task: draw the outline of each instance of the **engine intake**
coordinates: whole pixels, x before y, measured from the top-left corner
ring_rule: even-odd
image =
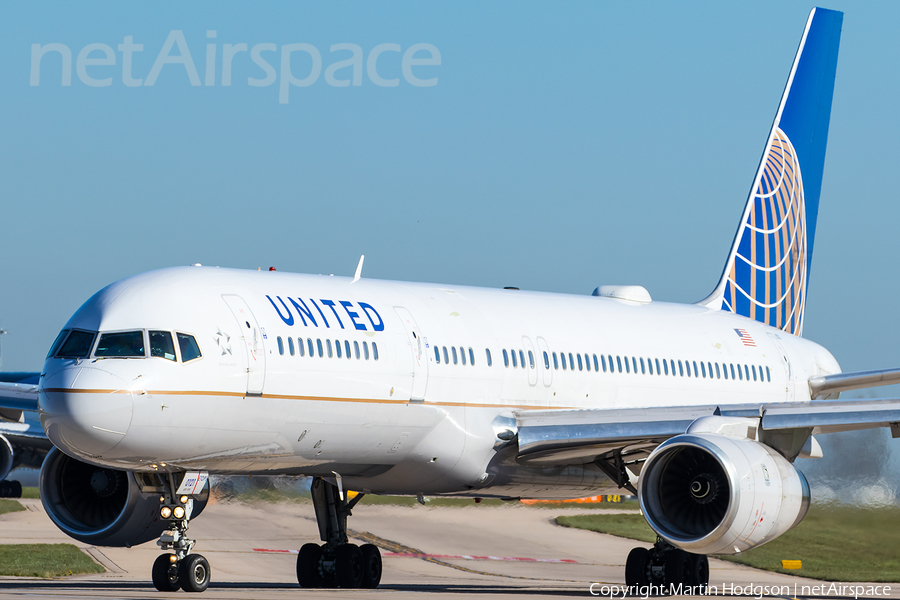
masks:
[[[156,539],[170,524],[159,517],[160,494],[156,492],[142,492],[133,473],[87,464],[64,454],[54,447],[46,457],[40,476],[40,494],[43,506],[52,520],[64,533],[82,542],[104,546],[128,547]],[[206,503],[205,497],[202,501],[195,500],[192,517],[199,515]]]
[[[689,434],[673,437],[656,448],[647,460],[642,470],[638,490],[640,502],[645,518],[653,529],[668,542],[690,552],[701,554],[732,554],[741,552],[776,538],[801,521],[809,507],[809,486],[803,474],[773,449],[756,441],[706,433]]]

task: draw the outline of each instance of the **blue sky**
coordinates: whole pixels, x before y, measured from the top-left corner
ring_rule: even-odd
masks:
[[[719,277],[811,4],[794,2],[658,4],[609,2],[531,3],[61,3],[0,3],[0,326],[10,331],[3,339],[3,370],[39,370],[47,349],[66,320],[92,293],[115,280],[154,268],[191,263],[351,275],[361,254],[367,254],[364,276],[589,294],[599,284],[643,284],[657,300],[692,302],[707,296]],[[900,366],[896,276],[900,115],[900,39],[895,35],[900,3],[829,4],[845,14],[804,334],[831,349],[845,370]],[[201,81],[205,79],[207,43],[216,43],[215,86],[193,86],[184,64],[165,64],[153,86],[125,86],[119,45],[129,36],[144,49],[133,54],[132,77],[146,79],[172,31],[181,31]],[[321,75],[308,87],[290,87],[287,103],[279,103],[282,45],[311,44],[322,58]],[[335,87],[326,83],[326,68],[352,52],[330,52],[333,44],[355,44],[363,51],[362,86]],[[77,74],[77,56],[88,44],[105,44],[115,52],[115,65],[87,65],[87,76],[112,79],[107,87],[86,86]],[[413,76],[438,79],[432,87],[413,86],[402,72],[403,54],[414,44],[428,44],[440,52],[440,65],[413,65]],[[62,86],[61,54],[50,52],[40,61],[40,85],[30,85],[33,44],[64,44],[72,54],[71,86]],[[253,87],[247,79],[266,77],[248,50],[269,43],[279,50],[260,53],[279,76],[271,86]],[[393,88],[373,84],[364,61],[379,44],[398,44],[401,52],[384,51],[375,66],[379,78],[398,80]],[[221,85],[223,45],[244,43],[248,51],[234,55],[231,86]],[[299,79],[313,69],[310,53],[291,53],[291,71]],[[349,80],[350,67],[335,76]]]

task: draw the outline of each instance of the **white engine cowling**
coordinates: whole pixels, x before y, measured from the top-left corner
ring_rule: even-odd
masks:
[[[638,492],[642,511],[650,526],[666,541],[689,552],[700,554],[733,554],[745,551],[780,536],[803,519],[809,507],[809,486],[803,474],[773,449],[759,442],[707,433],[689,433],[674,437],[657,447],[644,464],[640,478]]]
[[[13,467],[15,456],[14,450],[11,444],[7,438],[0,433],[0,480],[5,480]]]
[[[128,547],[156,539],[170,525],[159,517],[160,493],[143,493],[131,472],[94,466],[75,459],[54,448],[48,454],[42,467],[39,486],[42,504],[52,520],[64,533],[82,542],[103,546]],[[193,516],[198,516],[207,502],[194,502]]]

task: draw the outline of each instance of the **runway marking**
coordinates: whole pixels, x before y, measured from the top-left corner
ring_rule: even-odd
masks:
[[[383,557],[390,557],[428,559],[461,560],[490,561],[555,563],[578,564],[578,561],[570,559],[548,559],[524,557],[509,557],[462,555],[434,554],[415,552],[388,552],[381,553]],[[298,554],[299,550],[269,549],[253,548],[253,552],[270,553],[283,553]]]

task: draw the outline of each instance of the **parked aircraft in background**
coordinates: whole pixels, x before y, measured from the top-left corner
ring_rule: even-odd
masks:
[[[40,468],[46,454],[52,447],[41,426],[37,412],[36,398],[40,373],[14,372],[0,372],[0,497],[21,497],[22,485],[17,481],[6,481],[7,477],[14,468],[21,467]],[[0,335],[7,334],[5,330],[0,329]],[[0,353],[0,365],[2,365],[2,353]]]
[[[331,277],[199,267],[164,269],[124,279],[99,291],[76,312],[61,331],[44,364],[37,395],[43,427],[54,445],[42,470],[41,493],[46,512],[66,534],[96,545],[133,545],[156,539],[164,551],[151,568],[156,589],[202,591],[209,583],[210,567],[185,534],[205,503],[208,473],[313,476],[312,494],[322,545],[305,544],[298,554],[297,575],[301,586],[376,587],[382,572],[378,548],[348,543],[347,516],[363,493],[510,498],[567,498],[628,489],[638,494],[645,518],[661,538],[652,550],[637,548],[627,558],[625,577],[628,584],[708,582],[707,555],[737,553],[774,539],[802,520],[809,504],[809,486],[792,461],[822,454],[813,434],[885,426],[900,436],[900,400],[837,400],[839,391],[899,382],[900,370],[843,374],[828,350],[801,337],[842,18],[841,13],[814,8],[809,18],[721,279],[710,297],[692,306],[655,302],[641,286],[603,286],[584,296],[384,281]],[[350,501],[344,490],[362,492]]]

